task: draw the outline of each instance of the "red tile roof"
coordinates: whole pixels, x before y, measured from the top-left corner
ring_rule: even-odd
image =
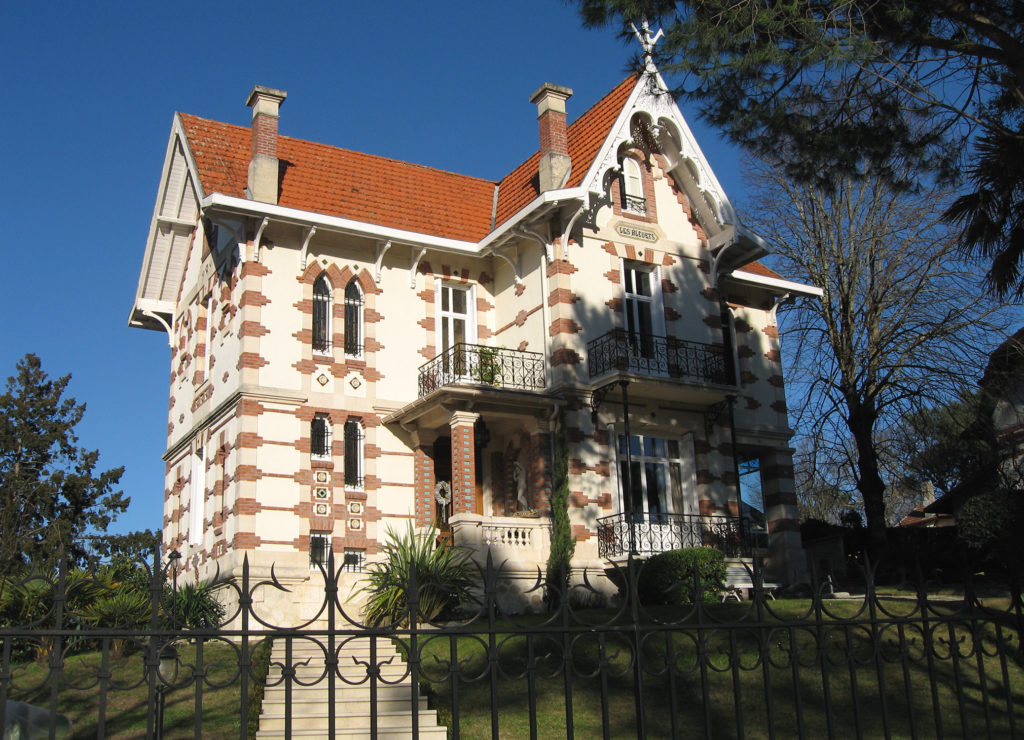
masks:
[[[567,187],[576,187],[580,184],[636,84],[638,76],[632,74],[580,116],[567,130],[567,145],[572,167]],[[538,168],[540,155],[539,150],[503,179],[499,186],[498,201],[495,216],[495,225],[501,224],[535,199],[539,194]]]
[[[743,266],[737,269],[740,271],[755,274],[760,276],[778,279],[785,279],[779,274],[757,261],[755,261],[743,265]]]
[[[458,240],[480,241],[494,226],[498,226],[538,196],[538,151],[498,183],[490,181],[280,135],[277,154],[283,165],[279,202],[282,206]],[[251,141],[250,128],[213,121],[186,114],[179,114],[197,167],[204,192],[245,197]],[[636,74],[625,79],[567,128],[567,143],[573,167],[567,187],[578,187],[637,82]],[[495,187],[499,190],[495,205]]]
[[[459,240],[478,241],[490,232],[495,182],[288,137],[278,138],[278,155],[283,167],[279,203],[283,206]],[[250,154],[251,129],[180,114],[197,167],[204,192],[244,197]]]

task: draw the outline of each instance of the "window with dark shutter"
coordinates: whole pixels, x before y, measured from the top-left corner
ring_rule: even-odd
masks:
[[[329,419],[324,415],[316,415],[311,423],[311,453],[313,457],[324,458],[329,457],[331,453],[330,446],[330,426]]]
[[[332,298],[330,286],[325,275],[321,274],[314,283],[313,294],[313,312],[312,339],[314,351],[324,353],[329,352],[331,347],[330,336],[330,323]]]
[[[353,356],[361,356],[363,349],[362,327],[363,321],[363,295],[356,279],[354,277],[345,288],[345,317],[344,350],[346,355]]]
[[[325,534],[311,534],[310,539],[310,561],[311,567],[324,566],[328,565],[328,560],[331,548],[329,536]]]
[[[361,424],[356,420],[347,420],[344,429],[344,483],[347,488],[363,488],[362,462],[362,442],[363,438]]]

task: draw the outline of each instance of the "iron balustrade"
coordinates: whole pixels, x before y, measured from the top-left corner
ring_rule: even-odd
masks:
[[[753,541],[746,521],[740,517],[670,514],[637,515],[621,513],[597,519],[598,555],[603,558],[615,558],[627,556],[631,551],[638,555],[651,555],[677,549],[707,546],[720,550],[728,557],[751,557]]]
[[[646,199],[641,196],[623,195],[623,202],[624,210],[630,213],[641,215],[647,215]]]
[[[545,366],[543,356],[539,353],[465,343],[457,343],[423,365],[419,368],[418,396],[422,397],[444,386],[456,384],[473,384],[521,390],[543,390],[546,386]]]
[[[610,372],[628,372],[708,383],[731,385],[724,347],[688,341],[671,337],[634,333],[621,328],[610,331],[587,344],[590,377],[598,377]]]

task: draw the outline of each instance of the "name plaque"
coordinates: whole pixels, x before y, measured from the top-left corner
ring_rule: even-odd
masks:
[[[648,242],[657,242],[659,237],[656,233],[642,229],[626,224],[618,224],[615,228],[619,235],[627,238],[636,239]]]

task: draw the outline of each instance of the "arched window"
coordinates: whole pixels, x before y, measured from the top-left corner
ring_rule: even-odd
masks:
[[[364,484],[363,469],[363,438],[362,427],[358,419],[348,419],[344,427],[344,484],[346,488],[362,489]]]
[[[314,352],[327,353],[331,348],[331,317],[332,301],[331,288],[325,275],[321,274],[314,283],[313,292],[313,308],[312,339]]]
[[[313,419],[311,423],[311,455],[315,458],[329,458],[331,454],[331,425],[328,416],[324,414],[317,414]]]
[[[622,195],[622,207],[624,211],[642,215],[646,215],[646,201],[644,195],[640,164],[629,156],[622,160],[622,181],[621,185]]]
[[[345,290],[345,318],[344,351],[347,356],[361,356],[363,351],[363,295],[357,280],[353,278],[348,284]]]

